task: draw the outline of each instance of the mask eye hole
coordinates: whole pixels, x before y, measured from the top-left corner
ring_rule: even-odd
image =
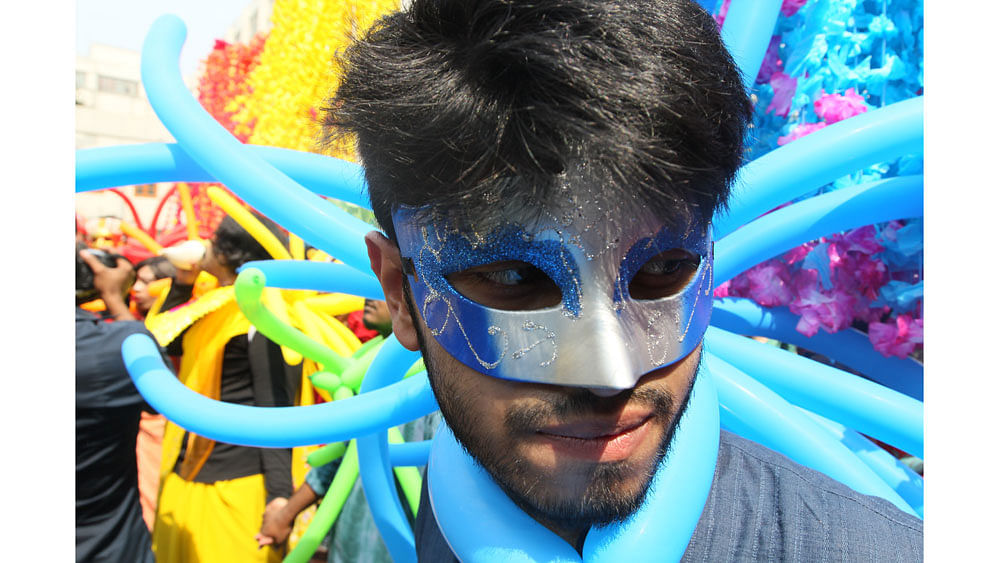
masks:
[[[629,284],[629,293],[632,298],[638,300],[651,300],[674,296],[682,291],[692,280],[700,264],[700,257],[685,250],[676,248],[656,255],[649,259],[635,274]]]
[[[453,288],[468,299],[490,308],[502,310],[535,310],[559,306],[562,300],[562,293],[557,284],[543,271],[527,262],[519,261],[500,261],[467,269],[447,275],[446,279]]]

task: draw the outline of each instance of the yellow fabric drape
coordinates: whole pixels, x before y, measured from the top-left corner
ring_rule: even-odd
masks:
[[[183,343],[186,353],[182,356],[178,378],[189,388],[207,397],[218,400],[221,387],[221,373],[224,347],[230,339],[248,332],[250,323],[240,311],[236,302],[233,288],[229,286],[213,290],[191,305],[169,314],[181,313],[187,309],[196,309],[204,301],[217,307],[200,317],[199,321],[192,324],[183,337]],[[214,441],[191,433],[188,438],[186,454],[180,470],[181,475],[187,479],[193,479],[211,452]],[[181,443],[185,430],[172,422],[168,422],[164,431],[163,454],[161,465],[161,479],[172,471],[180,451]],[[179,323],[169,323],[172,330]]]
[[[236,479],[208,484],[187,481],[172,472],[165,479],[153,533],[153,549],[158,563],[222,562],[277,563],[282,560],[283,552],[270,546],[259,550],[254,536],[259,531],[266,495],[263,475],[258,474]]]

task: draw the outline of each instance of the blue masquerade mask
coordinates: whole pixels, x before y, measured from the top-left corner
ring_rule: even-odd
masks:
[[[451,355],[470,368],[490,376],[529,382],[614,389],[631,389],[644,374],[682,359],[699,345],[710,319],[712,302],[712,246],[707,223],[678,232],[669,228],[649,210],[638,207],[632,213],[617,208],[615,217],[592,200],[581,205],[571,196],[567,204],[530,222],[506,222],[483,231],[461,227],[432,210],[400,207],[393,216],[398,243],[417,307],[435,340]]]

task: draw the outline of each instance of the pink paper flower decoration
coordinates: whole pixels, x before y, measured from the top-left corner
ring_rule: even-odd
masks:
[[[849,231],[845,234],[832,234],[827,238],[833,242],[842,243],[846,251],[862,252],[866,254],[874,254],[883,251],[884,247],[878,242],[876,229],[872,224]]]
[[[731,296],[730,290],[731,286],[731,280],[727,280],[714,289],[713,296],[717,298],[723,298]]]
[[[756,79],[754,83],[761,84],[768,83],[774,75],[782,69],[784,62],[780,60],[779,51],[781,39],[781,35],[773,35],[770,41]]]
[[[779,136],[777,142],[778,145],[784,145],[795,140],[825,127],[828,123],[820,122],[818,123],[806,123],[797,125],[788,136]]]
[[[724,1],[719,9],[719,13],[713,17],[715,19],[720,30],[723,25],[730,6],[731,0],[724,0]]]
[[[794,297],[791,290],[790,273],[786,265],[778,260],[769,260],[751,268],[745,273],[749,283],[749,297],[761,305],[768,307],[788,305]]]
[[[787,264],[792,265],[804,259],[812,250],[815,246],[815,243],[806,243],[792,249],[785,253],[783,259]]]
[[[797,87],[797,79],[786,74],[779,70],[771,75],[769,82],[773,90],[774,94],[765,112],[774,112],[776,116],[786,117],[789,111],[791,102]]]
[[[836,94],[826,94],[818,98],[814,103],[814,109],[817,115],[828,124],[832,124],[867,111],[868,107],[864,100],[864,98],[856,93],[854,88],[849,88],[844,95]]]
[[[919,345],[923,344],[923,319],[913,319],[908,313],[897,317],[894,324],[888,323],[874,322],[869,325],[869,338],[874,348],[887,357],[894,356],[905,358]]]
[[[807,336],[813,336],[821,326],[826,331],[832,333],[849,327],[852,319],[855,300],[854,296],[838,288],[828,292],[821,290],[816,282],[818,274],[814,269],[802,269],[795,274],[792,280],[792,284],[796,297],[789,305],[790,312],[803,316],[795,329]]]

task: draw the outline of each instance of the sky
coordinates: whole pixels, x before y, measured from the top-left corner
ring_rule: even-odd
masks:
[[[86,55],[91,44],[98,43],[140,51],[146,34],[154,20],[161,15],[171,13],[180,17],[187,26],[188,34],[181,55],[181,71],[185,79],[196,77],[199,61],[205,58],[211,50],[216,39],[222,39],[230,25],[237,19],[250,0],[78,0],[76,4],[76,53]]]

